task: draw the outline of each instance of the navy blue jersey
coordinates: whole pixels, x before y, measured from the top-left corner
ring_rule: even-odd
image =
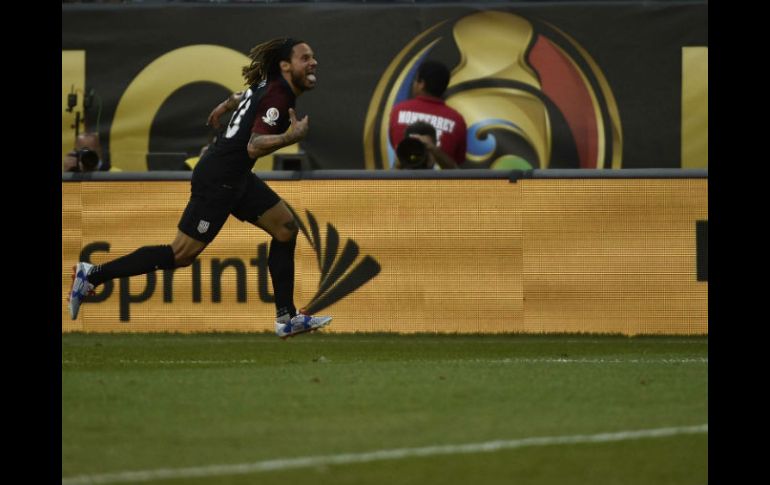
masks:
[[[233,113],[225,129],[196,165],[193,177],[204,177],[209,183],[221,180],[238,181],[250,173],[256,160],[249,157],[247,146],[252,133],[271,135],[284,133],[290,125],[288,109],[294,108],[296,98],[289,85],[281,75],[268,81],[263,81],[250,87],[244,93],[238,106]]]

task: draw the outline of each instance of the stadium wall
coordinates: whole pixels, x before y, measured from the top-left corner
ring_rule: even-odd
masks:
[[[312,127],[302,144],[313,169],[391,169],[395,157],[387,142],[388,117],[393,105],[407,97],[416,67],[424,57],[439,60],[453,71],[445,101],[463,115],[469,128],[466,167],[502,169],[582,168],[587,169],[708,168],[708,2],[704,0],[639,1],[430,2],[356,3],[272,2],[268,4],[163,2],[62,4],[61,157],[73,148],[77,120],[81,119],[81,130],[99,131],[105,158],[123,171],[153,171],[148,155],[179,153],[193,158],[217,132],[206,126],[207,115],[231,93],[244,88],[241,69],[250,62],[246,54],[259,42],[289,35],[308,40],[319,60],[318,87],[297,100],[298,115],[309,114]],[[273,171],[272,156],[256,161],[258,171]],[[283,150],[297,153],[298,145]]]
[[[609,171],[559,170],[520,172],[470,170],[448,174],[353,171],[275,172],[264,174],[269,184],[292,206],[302,226],[297,248],[296,304],[335,316],[330,332],[586,333],[655,334],[708,334],[707,237],[708,183],[706,170]],[[231,217],[220,234],[191,267],[118,280],[103,285],[74,322],[69,319],[66,301],[72,266],[78,259],[99,263],[126,254],[139,246],[170,243],[189,195],[189,173],[62,175],[62,332],[131,332],[272,331],[274,308],[267,266],[268,236],[261,231]]]

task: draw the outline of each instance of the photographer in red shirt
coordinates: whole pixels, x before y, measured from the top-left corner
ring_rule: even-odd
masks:
[[[457,168],[464,163],[466,154],[466,144],[467,128],[461,113],[446,105],[442,97],[449,83],[450,72],[444,64],[434,61],[425,61],[419,66],[412,85],[412,98],[396,104],[391,111],[389,136],[391,145],[394,150],[403,139],[407,126],[419,121],[426,122],[435,128],[437,142],[436,146],[426,144],[426,148],[434,154],[438,165],[443,169]]]

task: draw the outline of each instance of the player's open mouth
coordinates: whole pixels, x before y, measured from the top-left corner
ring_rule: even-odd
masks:
[[[317,81],[317,79],[315,73],[310,73],[306,75],[306,79],[310,82],[312,83],[316,83]]]

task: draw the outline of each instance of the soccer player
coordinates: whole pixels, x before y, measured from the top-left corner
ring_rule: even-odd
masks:
[[[302,140],[308,132],[308,116],[298,119],[294,110],[296,97],[315,87],[318,63],[311,48],[306,42],[289,38],[279,38],[254,46],[249,55],[251,63],[242,70],[248,89],[233,94],[210,113],[208,123],[218,129],[222,115],[234,109],[225,131],[200,159],[192,173],[190,199],[178,225],[178,233],[171,245],[145,246],[127,255],[100,265],[79,262],[74,267],[73,284],[69,299],[69,310],[72,320],[76,319],[83,299],[102,283],[115,278],[144,274],[157,270],[189,266],[217,235],[230,215],[259,227],[271,235],[268,265],[274,289],[276,310],[275,332],[283,338],[324,327],[333,319],[327,316],[310,316],[297,311],[293,301],[294,283],[294,257],[298,227],[286,203],[251,170],[257,158]]]

